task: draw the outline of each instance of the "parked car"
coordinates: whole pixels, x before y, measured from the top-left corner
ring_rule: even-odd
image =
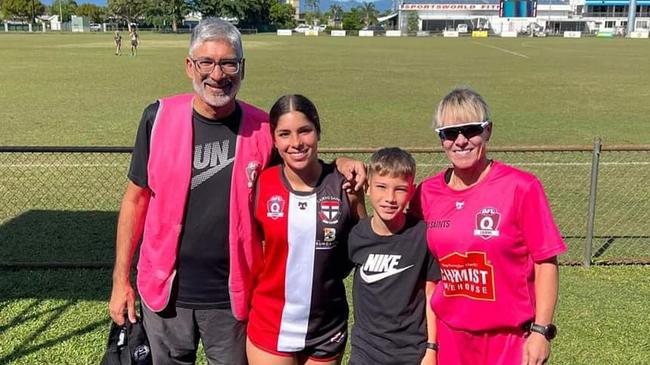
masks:
[[[301,33],[305,33],[312,28],[310,26],[306,24],[300,24],[295,28],[293,30],[294,32]]]
[[[89,25],[90,31],[101,31],[102,27],[102,24],[92,23]]]
[[[310,30],[315,30],[319,32],[324,32],[327,27],[327,25],[322,25],[314,26],[306,24],[300,24],[295,28],[293,30],[294,32],[301,33],[305,33]]]

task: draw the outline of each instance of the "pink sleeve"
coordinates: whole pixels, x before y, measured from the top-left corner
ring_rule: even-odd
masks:
[[[522,235],[534,261],[539,262],[553,257],[566,252],[567,247],[563,240],[553,217],[549,204],[542,186],[539,180],[536,178],[524,189],[520,203],[520,218]]]

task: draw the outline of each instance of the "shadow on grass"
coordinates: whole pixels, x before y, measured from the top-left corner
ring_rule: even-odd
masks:
[[[39,263],[46,267],[46,263],[81,264],[110,267],[114,258],[115,232],[117,212],[93,211],[68,211],[30,210],[12,219],[0,226],[0,266],[10,266],[22,263],[38,267]]]
[[[62,305],[53,308],[30,316],[24,316],[24,314],[35,307],[38,303],[34,301],[17,316],[14,321],[35,320],[47,316],[48,318],[42,321],[41,325],[31,330],[29,335],[24,338],[19,344],[15,345],[13,351],[0,358],[0,365],[8,364],[21,358],[50,347],[86,334],[94,331],[101,327],[106,326],[106,319],[101,319],[93,322],[83,327],[46,341],[40,344],[33,345],[33,342],[43,333],[47,331],[52,324],[57,322],[65,313],[69,309],[75,305],[77,301],[67,301]]]

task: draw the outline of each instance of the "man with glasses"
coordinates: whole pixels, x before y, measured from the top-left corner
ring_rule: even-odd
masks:
[[[136,322],[135,295],[130,279],[132,258],[140,242],[137,287],[141,299],[143,320],[150,341],[154,364],[194,364],[198,343],[202,341],[209,364],[246,364],[245,345],[245,329],[254,272],[262,257],[261,239],[252,219],[252,198],[258,173],[270,163],[272,142],[267,113],[236,98],[244,76],[245,64],[239,30],[227,22],[213,17],[201,21],[192,34],[185,70],[193,85],[194,92],[161,99],[145,108],[139,127],[128,176],[129,181],[122,203],[118,222],[112,292],[109,306],[111,318],[120,325],[126,320]],[[349,177],[358,171],[363,179],[362,164],[349,160],[338,161],[342,173]]]
[[[128,175],[130,181],[123,199],[118,224],[113,287],[109,307],[112,319],[117,323],[136,320],[135,293],[130,281],[131,263],[136,247],[141,242],[136,286],[141,299],[143,321],[149,337],[154,364],[193,364],[196,360],[197,345],[201,339],[209,364],[245,364],[245,324],[253,267],[261,253],[260,240],[250,218],[249,202],[256,174],[269,163],[272,145],[267,113],[236,98],[244,75],[244,61],[240,33],[227,21],[211,18],[202,21],[193,31],[188,56],[185,60],[185,70],[193,85],[194,93],[163,98],[145,108],[139,127]]]

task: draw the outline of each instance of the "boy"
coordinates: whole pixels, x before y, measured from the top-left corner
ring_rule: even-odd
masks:
[[[398,148],[385,148],[377,151],[371,157],[368,168],[369,183],[368,194],[374,213],[371,217],[361,220],[351,231],[348,242],[350,258],[356,268],[353,281],[354,323],[352,330],[352,347],[349,365],[399,365],[436,364],[436,342],[435,317],[428,303],[435,287],[434,281],[440,280],[439,266],[429,253],[426,240],[426,226],[424,222],[406,215],[404,211],[414,193],[415,162],[410,154]]]

